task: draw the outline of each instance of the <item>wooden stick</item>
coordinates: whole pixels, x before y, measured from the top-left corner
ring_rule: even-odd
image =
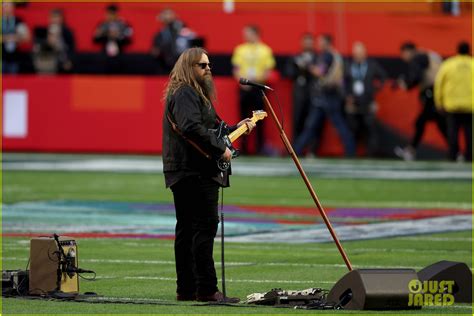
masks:
[[[262,97],[265,105],[270,114],[274,121],[280,133],[280,137],[282,140],[288,152],[292,158],[304,181],[313,200],[317,207],[319,212],[325,223],[348,269],[352,272],[352,266],[331,224],[310,182],[299,160],[278,119],[270,103],[263,90],[262,91]]]

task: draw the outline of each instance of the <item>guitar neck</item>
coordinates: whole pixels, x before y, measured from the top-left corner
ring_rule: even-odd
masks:
[[[248,131],[248,129],[247,124],[243,124],[234,131],[228,135],[229,140],[232,142],[233,142],[239,138],[242,135]],[[251,120],[254,124],[255,123],[259,120],[254,117],[252,117]]]

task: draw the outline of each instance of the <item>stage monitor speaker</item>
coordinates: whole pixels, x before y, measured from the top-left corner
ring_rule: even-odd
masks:
[[[59,250],[57,243],[52,237],[40,237],[31,239],[30,244],[30,261],[29,284],[29,293],[32,295],[40,295],[59,290],[65,293],[79,293],[79,281],[77,273],[68,273],[64,271],[64,267],[59,267],[59,260],[58,256]],[[78,254],[76,241],[69,237],[61,236],[59,240],[65,254],[71,258],[70,266],[78,267]],[[58,268],[62,269],[58,276]],[[58,285],[58,277],[60,279]]]
[[[472,273],[468,266],[465,263],[448,261],[440,261],[438,262],[426,267],[418,272],[418,277],[420,281],[454,281],[453,292],[454,300],[455,302],[472,303]]]
[[[348,273],[339,280],[330,291],[327,298],[327,302],[333,304],[339,304],[342,308],[350,310],[391,310],[418,309],[422,307],[409,306],[409,282],[413,280],[419,280],[415,270],[411,269],[357,269]]]

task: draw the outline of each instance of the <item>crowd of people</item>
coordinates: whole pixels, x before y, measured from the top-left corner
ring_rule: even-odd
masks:
[[[15,74],[20,72],[20,61],[19,46],[25,43],[32,42],[32,47],[31,57],[35,72],[43,74],[60,73],[75,73],[75,67],[76,43],[74,33],[66,22],[63,10],[59,8],[50,11],[48,25],[35,27],[32,31],[22,19],[15,15],[15,4],[11,2],[3,2],[2,24],[3,28],[2,44],[3,56],[3,74]],[[156,33],[151,42],[150,55],[155,59],[159,73],[169,73],[180,54],[187,48],[195,46],[203,46],[203,39],[199,37],[181,21],[177,17],[174,11],[170,9],[165,9],[158,14],[158,19],[162,24],[162,28]],[[104,73],[117,74],[123,70],[124,62],[121,57],[126,49],[132,42],[134,33],[133,28],[120,14],[120,7],[116,4],[111,4],[106,6],[103,20],[97,26],[91,38],[92,42],[101,47],[101,52],[105,62],[103,69]]]
[[[317,151],[326,117],[332,123],[339,135],[347,157],[354,157],[357,141],[362,138],[367,142],[367,156],[377,156],[380,141],[376,121],[377,104],[374,96],[383,86],[387,77],[385,71],[376,61],[369,58],[364,44],[360,42],[353,43],[352,58],[345,62],[332,44],[332,37],[326,34],[320,35],[317,39],[318,50],[315,49],[313,34],[304,34],[301,40],[301,52],[290,60],[287,66],[287,75],[294,80],[293,91],[294,145],[297,155],[307,154],[312,155]],[[420,49],[412,42],[405,42],[400,49],[400,56],[407,67],[396,82],[396,87],[406,90],[419,88],[419,98],[422,106],[415,123],[415,133],[409,145],[394,148],[394,154],[407,161],[414,160],[428,122],[434,121],[449,147],[449,160],[472,160],[472,74],[473,60],[468,42],[460,42],[457,49],[458,55],[444,61],[436,52]],[[466,145],[464,153],[459,152],[458,135],[463,128]]]
[[[315,37],[311,32],[301,36],[301,50],[297,55],[290,57],[282,70],[283,75],[293,81],[293,144],[297,155],[315,155],[321,142],[324,125],[327,119],[337,131],[347,157],[355,157],[358,142],[365,141],[368,156],[378,156],[381,141],[376,119],[378,106],[375,96],[388,79],[385,70],[374,60],[370,58],[363,42],[353,42],[352,55],[346,59],[335,49],[331,34],[321,34]],[[468,42],[459,43],[458,55],[445,61],[436,52],[418,48],[415,43],[407,42],[400,47],[400,57],[406,66],[396,83],[397,88],[409,90],[417,88],[422,107],[415,123],[415,132],[409,144],[393,148],[395,154],[405,160],[414,160],[428,122],[434,121],[449,147],[449,160],[471,160],[472,134],[472,67],[473,61]],[[19,72],[18,47],[25,42],[33,41],[32,58],[36,73],[74,73],[76,48],[74,32],[67,26],[62,9],[50,10],[48,26],[36,27],[32,34],[26,23],[16,16],[14,3],[2,2],[2,73],[14,74]],[[178,18],[175,12],[169,8],[161,11],[157,17],[162,26],[151,41],[150,55],[165,73],[169,73],[182,52],[191,47],[204,45],[204,40]],[[259,26],[248,25],[243,28],[243,42],[234,49],[231,59],[233,74],[237,81],[242,77],[265,84],[275,71],[276,62],[270,47],[262,41]],[[105,59],[104,71],[111,74],[120,73],[122,67],[120,57],[131,42],[134,34],[133,28],[120,15],[119,7],[113,3],[106,7],[104,20],[98,24],[91,40],[102,47],[102,53]],[[250,86],[240,86],[239,99],[241,118],[247,117],[252,109],[263,107],[258,89]],[[255,150],[251,150],[245,139],[241,147],[241,152],[256,152],[260,154],[271,154],[273,150],[265,145],[264,129],[257,129],[255,135]],[[463,153],[459,152],[458,137],[460,129],[464,130],[467,150]]]
[[[457,55],[444,61],[437,53],[427,50],[418,49],[414,43],[408,42],[401,46],[401,57],[408,65],[408,72],[398,80],[398,85],[404,89],[410,89],[418,87],[420,102],[422,106],[415,123],[415,133],[410,144],[403,148],[395,147],[395,153],[405,160],[415,160],[416,152],[424,133],[427,122],[434,121],[449,147],[449,159],[453,161],[472,161],[472,118],[474,107],[472,99],[472,90],[473,82],[472,73],[474,64],[469,43],[460,41],[457,48]],[[458,135],[460,127],[464,128],[465,144],[465,153],[460,153],[458,143]],[[451,68],[455,66],[455,72]]]

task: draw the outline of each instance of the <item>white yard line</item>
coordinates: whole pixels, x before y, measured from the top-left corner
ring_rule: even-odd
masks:
[[[313,263],[300,263],[278,262],[225,262],[226,266],[270,266],[293,267],[312,267],[335,268],[337,269],[342,268],[346,268],[346,264],[335,264]],[[158,265],[173,265],[176,263],[170,259],[169,261],[163,260],[143,260],[121,259],[83,259],[79,258],[79,262],[94,263],[128,264]],[[419,266],[388,265],[372,265],[368,266],[358,265],[353,265],[354,268],[367,269],[375,268],[376,269],[390,268],[401,269],[421,269],[425,267]],[[2,261],[27,261],[28,258],[12,257],[3,257]],[[220,267],[220,262],[216,262],[215,265]]]
[[[467,242],[472,243],[473,239],[474,238],[454,237],[425,237],[419,236],[421,237],[401,237],[397,239],[399,240],[416,241],[420,241],[439,242],[439,241],[446,242]]]
[[[414,220],[407,220],[391,222],[386,222],[347,226],[339,225],[335,227],[337,234],[342,241],[390,238],[420,234],[454,232],[466,230],[472,231],[472,214],[465,215],[447,216]],[[283,231],[262,233],[258,233],[226,237],[228,242],[279,243],[305,243],[328,242],[332,241],[326,229],[318,228],[309,228],[309,229],[290,231]]]
[[[230,266],[265,266],[296,267],[315,267],[334,268],[338,269],[347,267],[345,264],[335,264],[301,263],[270,262],[226,262],[225,265],[229,267]],[[83,259],[79,258],[79,262],[92,263],[100,263],[123,264],[132,264],[155,265],[173,265],[176,263],[173,261],[147,260],[112,259]],[[405,268],[420,269],[424,267],[416,266],[409,267],[407,266],[386,266],[378,265],[364,266],[354,265],[355,268]],[[27,258],[11,257],[4,257],[3,260],[6,261],[27,261]],[[215,265],[220,267],[220,262],[216,262]]]
[[[168,300],[157,299],[145,298],[123,297],[110,297],[106,296],[108,297],[97,297],[90,299],[90,301],[97,302],[110,300],[114,300],[129,301],[134,302],[138,301],[145,302],[156,302],[160,303],[160,302],[164,303],[171,302]]]
[[[337,281],[328,281],[294,280],[279,280],[257,279],[259,280],[253,279],[238,279],[226,278],[226,282],[241,283],[278,283],[299,284],[303,284],[308,283],[312,284],[316,283],[333,284]],[[125,276],[124,279],[139,280],[149,280],[172,281],[176,281],[176,278],[166,277],[160,277],[138,276]],[[219,282],[222,280],[218,280]]]
[[[391,162],[344,162],[340,163],[321,160],[301,160],[308,175],[316,174],[320,177],[342,178],[377,179],[462,179],[467,180],[472,178],[469,166],[458,166],[440,163],[436,164],[415,163],[410,165]],[[124,158],[112,159],[106,156],[85,158],[78,159],[73,156],[66,159],[51,157],[43,161],[31,159],[22,161],[3,161],[3,170],[45,170],[68,171],[92,171],[162,173],[162,164],[161,157],[128,159]],[[236,161],[233,165],[233,173],[237,175],[281,176],[293,176],[298,175],[298,171],[292,162],[288,159],[278,161],[269,159],[270,160],[252,161],[246,160]]]
[[[347,253],[356,252],[360,253],[362,252],[381,253],[379,252],[398,253],[442,253],[470,254],[473,252],[470,250],[462,250],[440,249],[410,249],[388,248],[346,248]],[[7,250],[24,251],[28,252],[29,248],[14,246],[3,245],[3,251]],[[325,252],[336,253],[339,251],[336,249],[307,249],[315,252],[315,256],[319,252]],[[146,263],[139,260],[129,260],[129,263]],[[81,259],[84,260],[89,260],[89,262],[97,262],[102,259]],[[166,263],[166,261],[150,261],[151,265],[160,262]],[[270,246],[266,249],[272,249]],[[112,263],[113,263],[113,260],[108,260]],[[242,247],[243,250],[247,248]],[[234,248],[233,246],[228,248]],[[255,248],[258,249],[263,249],[261,248]]]

